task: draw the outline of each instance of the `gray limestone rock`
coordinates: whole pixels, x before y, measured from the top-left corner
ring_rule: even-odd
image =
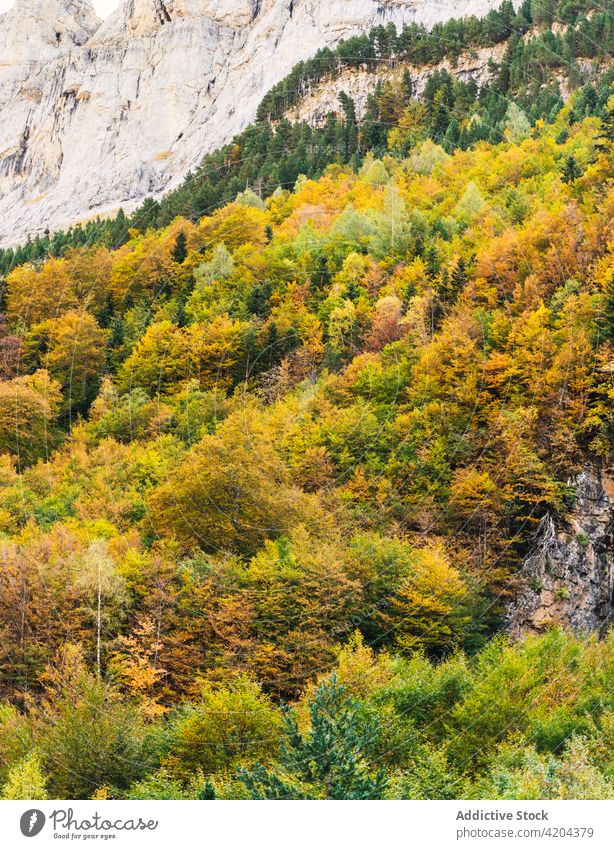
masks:
[[[576,633],[604,632],[612,621],[614,610],[614,471],[587,466],[574,482],[576,494],[571,510],[562,520],[549,515],[543,518],[535,537],[535,548],[525,560],[522,571],[522,588],[510,610],[508,632],[516,639],[523,634],[540,632],[554,624],[569,625]]]

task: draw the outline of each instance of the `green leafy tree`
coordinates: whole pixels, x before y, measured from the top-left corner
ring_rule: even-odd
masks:
[[[46,788],[47,780],[42,770],[39,758],[36,754],[31,754],[12,768],[4,785],[1,792],[1,798],[5,800],[47,800],[47,792]]]
[[[54,665],[48,668],[46,675],[46,697],[39,710],[41,724],[40,749],[41,761],[48,773],[50,793],[57,798],[91,798],[96,791],[105,786],[126,790],[131,784],[144,776],[155,762],[155,747],[151,746],[146,727],[136,707],[119,699],[117,693],[104,681],[93,676],[87,671],[81,649],[77,646],[66,645],[60,652]]]
[[[173,733],[174,741],[165,760],[165,767],[172,776],[187,779],[200,770],[206,775],[234,770],[241,765],[252,763],[258,759],[267,759],[276,749],[279,736],[279,723],[278,712],[270,700],[263,695],[259,684],[246,678],[239,678],[226,687],[218,688],[207,686],[202,690],[200,699],[195,705],[185,709],[180,715]]]

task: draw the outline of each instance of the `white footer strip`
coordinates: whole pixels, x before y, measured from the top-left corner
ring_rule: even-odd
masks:
[[[214,849],[243,849],[262,846],[271,849],[379,849],[386,846],[398,849],[431,849],[456,847],[460,849],[518,847],[587,847],[591,849],[614,849],[614,801],[502,802],[403,802],[161,802],[157,801],[129,802],[93,801],[57,802],[22,802],[0,801],[0,848],[80,845],[171,849],[210,847]]]

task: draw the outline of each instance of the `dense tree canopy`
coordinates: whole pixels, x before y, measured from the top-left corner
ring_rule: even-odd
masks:
[[[0,345],[0,783],[4,798],[481,798],[611,798],[614,794],[612,665],[614,644],[553,629],[513,645],[498,635],[536,528],[544,516],[564,515],[579,471],[611,461],[613,432],[614,285],[612,115],[608,70],[562,97],[548,86],[548,67],[587,53],[600,27],[611,36],[611,9],[585,16],[589,3],[524,3],[517,13],[508,2],[483,21],[452,22],[433,31],[382,29],[304,64],[296,80],[317,82],[362,50],[389,60],[434,63],[467,47],[507,42],[496,82],[480,90],[439,69],[419,99],[408,75],[373,77],[372,96],[360,127],[350,101],[320,129],[264,117],[159,205],[145,204],[140,229],[123,219],[105,224],[104,244],[91,246],[86,228],[1,255],[5,277]],[[246,152],[258,148],[257,181],[241,169]],[[543,70],[537,96],[517,66]],[[283,83],[264,104],[273,115],[288,93]],[[516,41],[509,31],[527,32],[535,24],[541,32]]]

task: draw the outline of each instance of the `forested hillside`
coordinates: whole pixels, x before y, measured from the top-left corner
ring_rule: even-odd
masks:
[[[111,223],[97,244],[39,242],[36,262],[7,254],[0,341],[0,787],[5,798],[604,798],[614,797],[614,641],[555,628],[513,644],[500,634],[539,520],[566,514],[579,471],[612,463],[614,345],[614,244],[612,240],[614,109],[606,57],[596,83],[580,82],[566,101],[549,90],[533,113],[511,97],[520,41],[510,42],[508,68],[486,92],[437,74],[431,99],[414,98],[408,75],[396,119],[388,122],[374,75],[373,123],[331,120],[336,154],[289,181],[272,172],[258,185],[230,163],[215,197],[202,173],[165,204],[149,207],[159,228],[133,227],[113,245]],[[302,170],[309,145],[271,117],[247,132],[280,167],[288,149]],[[586,3],[552,5],[568,24],[611,27],[611,8],[583,17]],[[178,217],[172,205],[192,192],[193,207]],[[221,203],[231,191],[233,200],[202,216],[204,205]]]
[[[159,202],[149,198],[129,217],[121,210],[115,218],[88,221],[65,232],[47,233],[15,249],[0,250],[0,273],[24,262],[62,253],[68,247],[101,244],[117,248],[128,239],[130,230],[167,226],[177,215],[196,221],[249,187],[265,198],[279,187],[292,188],[300,174],[317,179],[330,164],[350,164],[357,169],[367,153],[402,155],[423,139],[430,138],[450,152],[484,139],[498,144],[511,131],[523,132],[539,120],[554,122],[567,94],[582,89],[575,102],[575,119],[593,115],[603,118],[612,80],[611,57],[614,50],[614,10],[610,2],[542,0],[526,0],[515,10],[511,2],[504,0],[500,8],[481,18],[451,20],[430,30],[414,23],[398,32],[393,24],[338,43],[336,50],[323,49],[311,60],[300,64],[264,97],[258,111],[258,120],[221,150],[205,156],[199,168]],[[288,121],[288,112],[319,86],[326,86],[346,73],[366,70],[371,77],[368,107],[362,121],[357,119],[355,102],[342,90],[337,107],[320,127],[309,121]],[[463,57],[471,60],[478,50],[500,48],[502,55],[488,61],[487,83],[479,85],[460,71],[458,63]],[[424,91],[416,98],[416,79],[426,70],[430,77]],[[391,129],[397,130],[390,145],[387,140]]]

